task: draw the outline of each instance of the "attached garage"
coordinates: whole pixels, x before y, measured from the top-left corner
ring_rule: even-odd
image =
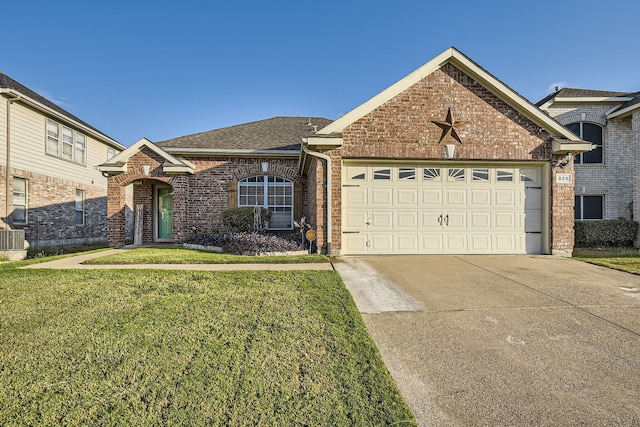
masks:
[[[548,206],[543,202],[548,194],[542,165],[426,163],[388,164],[345,163],[342,176],[343,236],[343,255],[368,254],[540,254],[546,242],[543,231],[548,225],[543,222]]]

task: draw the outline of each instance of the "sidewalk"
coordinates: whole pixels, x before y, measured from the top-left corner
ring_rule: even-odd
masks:
[[[34,264],[22,267],[26,269],[151,269],[174,270],[215,271],[246,270],[261,270],[282,271],[305,270],[334,270],[332,263],[307,263],[285,264],[156,264],[114,265],[84,265],[83,263],[88,260],[119,253],[126,251],[128,249],[113,249],[106,251],[69,257],[57,260]]]

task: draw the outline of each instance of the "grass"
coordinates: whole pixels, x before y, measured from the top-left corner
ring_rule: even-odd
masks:
[[[37,270],[5,269],[0,276],[0,426],[45,425],[120,425],[251,426],[339,425],[360,426],[415,425],[337,272],[329,271],[267,272],[200,272],[148,270]]]
[[[218,264],[275,263],[320,263],[329,262],[329,258],[319,254],[311,254],[284,256],[249,256],[224,254],[181,248],[167,248],[147,247],[128,250],[119,254],[110,255],[87,261],[84,264],[101,265],[155,264]]]
[[[589,263],[640,275],[640,250],[632,248],[574,248],[573,258]]]

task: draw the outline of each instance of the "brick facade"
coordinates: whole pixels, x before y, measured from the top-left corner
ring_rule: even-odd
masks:
[[[551,164],[552,176],[547,177],[550,184],[550,221],[551,229],[550,244],[552,253],[570,254],[573,247],[573,187],[555,183],[558,161],[565,156],[552,156],[550,139],[547,133],[462,71],[450,64],[446,64],[392,99],[353,123],[343,130],[343,147],[324,152],[332,158],[332,251],[339,255],[341,244],[341,183],[343,159],[384,159],[445,160],[444,144],[438,144],[442,130],[431,122],[444,120],[448,107],[452,110],[455,120],[468,122],[459,130],[463,143],[456,146],[455,161],[510,161],[546,163]],[[322,177],[320,161],[316,160],[309,177],[319,182]],[[309,204],[315,211],[315,218],[322,218],[323,211],[318,202]],[[566,174],[574,172],[570,167],[561,171]],[[316,201],[319,195],[321,186],[316,186]]]
[[[12,168],[9,176],[27,179],[28,224],[13,224],[11,217],[11,212],[5,214],[4,191],[2,198],[2,218],[7,218],[9,225],[12,229],[24,229],[26,240],[31,247],[38,247],[61,246],[106,243],[107,219],[106,215],[107,203],[107,193],[106,189],[57,178],[19,169]],[[85,191],[85,207],[84,225],[75,225],[75,201],[77,188]],[[5,171],[4,166],[0,166],[0,184],[4,189],[5,183]],[[13,198],[11,192],[8,199],[11,206]]]
[[[177,243],[182,242],[194,233],[217,231],[222,228],[221,215],[230,205],[230,201],[237,196],[230,184],[252,176],[271,175],[280,177],[293,181],[296,199],[303,197],[303,178],[297,174],[297,159],[233,158],[195,157],[186,159],[196,166],[194,175],[182,174],[167,175],[163,171],[164,158],[145,148],[129,158],[126,173],[109,177],[109,204],[108,208],[109,226],[109,245],[114,246],[121,246],[125,244],[126,237],[125,214],[127,208],[125,187],[133,185],[133,205],[143,205],[143,243],[153,242],[155,238],[153,230],[154,224],[154,188],[160,186],[170,186],[173,190],[173,241]],[[268,172],[261,172],[261,162],[269,162]],[[149,166],[149,175],[144,174],[144,165]],[[306,212],[306,204],[301,209]]]
[[[607,112],[612,108],[610,104],[554,104],[547,109],[548,113],[564,125],[581,122],[593,123],[603,127],[603,163],[575,164],[575,195],[604,195],[604,219],[630,218],[632,214],[635,187],[634,182],[637,169],[636,144],[633,136],[638,134],[632,128],[632,118],[607,120]]]

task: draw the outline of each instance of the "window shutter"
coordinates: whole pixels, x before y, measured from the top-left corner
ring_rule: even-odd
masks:
[[[238,197],[237,189],[238,187],[238,183],[234,181],[232,182],[228,182],[228,207],[231,208],[237,207]]]
[[[303,187],[301,182],[294,182],[294,198],[293,202],[294,208],[294,221],[298,221],[302,218],[303,214]]]

